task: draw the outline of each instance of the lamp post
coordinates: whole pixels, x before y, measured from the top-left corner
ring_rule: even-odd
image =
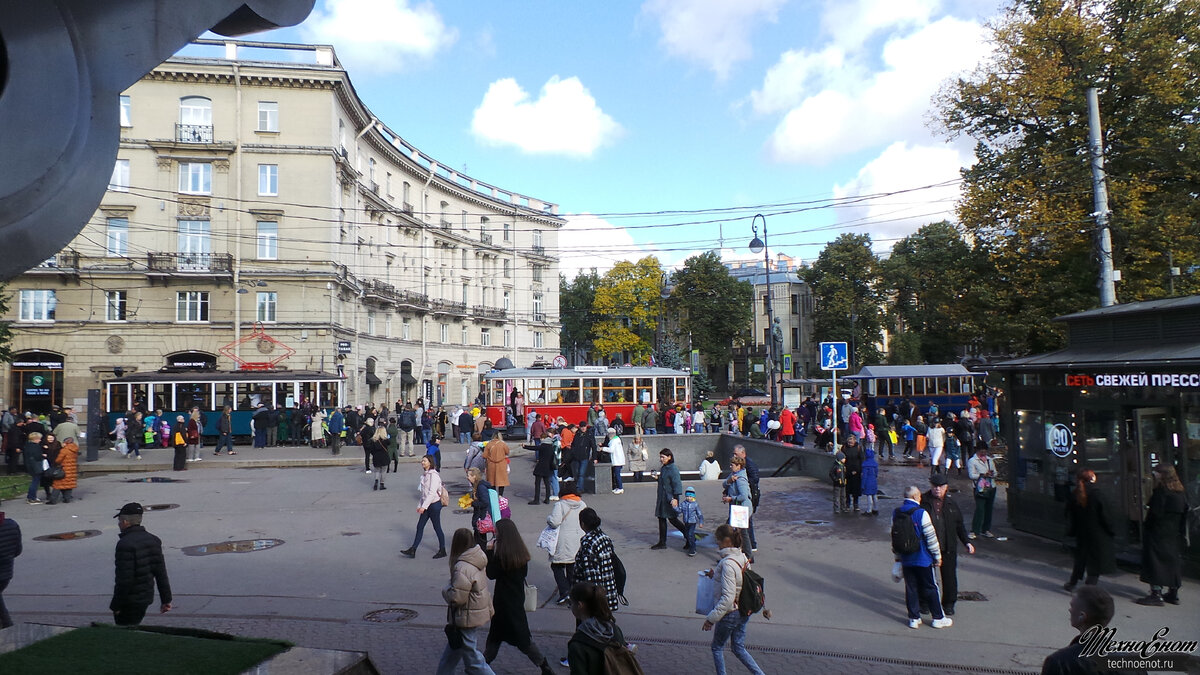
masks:
[[[765,218],[762,214],[756,214],[752,219],[752,231],[754,236],[749,245],[751,252],[755,254],[762,252],[764,256],[767,292],[767,308],[766,306],[768,328],[766,373],[772,410],[777,406],[777,398],[775,382],[774,333],[775,324],[774,318],[769,251],[767,240],[767,226]],[[763,225],[762,240],[758,238],[756,223],[758,219],[762,219]]]
[[[658,318],[656,327],[654,357],[655,355],[656,365],[661,365],[657,363],[658,358],[661,354],[664,331],[665,311],[665,302],[671,296],[667,286],[668,273],[664,272],[661,276],[660,281],[660,300]]]

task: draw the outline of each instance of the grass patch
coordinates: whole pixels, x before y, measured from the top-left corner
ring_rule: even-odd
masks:
[[[30,476],[23,474],[0,476],[0,500],[14,499],[25,494],[26,494],[30,481]]]
[[[0,656],[0,672],[14,673],[37,672],[74,672],[95,675],[157,675],[162,673],[208,675],[236,675],[289,648],[291,644],[283,641],[242,638],[204,631],[158,627],[124,628],[101,624],[95,624],[49,638]]]

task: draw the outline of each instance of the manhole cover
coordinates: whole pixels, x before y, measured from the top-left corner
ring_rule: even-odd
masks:
[[[152,505],[145,505],[143,510],[150,511],[159,511],[168,510],[172,509],[179,508],[179,504],[154,504]]]
[[[815,525],[822,526],[831,524],[830,521],[818,520],[805,520],[803,524]]]
[[[959,601],[988,601],[988,598],[981,593],[976,591],[959,591],[957,597]]]
[[[399,623],[409,621],[417,617],[418,613],[413,610],[405,608],[389,608],[373,611],[368,613],[363,617],[365,621],[381,623]]]
[[[186,480],[167,477],[149,477],[128,479],[124,482],[135,483],[164,483],[187,482]]]
[[[93,537],[101,534],[100,530],[84,530],[77,531],[58,533],[34,537],[34,541],[68,541]]]
[[[185,555],[194,556],[200,556],[225,553],[237,553],[254,552],[269,549],[285,543],[282,539],[253,539],[251,540],[240,540],[185,547],[182,550]]]

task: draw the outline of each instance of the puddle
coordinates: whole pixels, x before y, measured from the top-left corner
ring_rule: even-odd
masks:
[[[167,477],[161,477],[156,476],[150,477],[128,479],[124,482],[131,483],[182,483],[187,482],[186,480]]]
[[[253,552],[270,549],[286,542],[280,539],[253,539],[251,540],[240,540],[207,544],[195,546],[184,547],[182,551],[185,555],[194,556],[200,556],[225,553],[240,553]]]
[[[65,532],[39,536],[32,538],[36,541],[69,541],[88,538],[97,536],[102,533],[98,530],[83,530],[79,531]]]
[[[413,610],[405,608],[389,608],[369,612],[362,617],[365,621],[381,623],[400,623],[409,621],[417,617],[418,613]]]
[[[805,524],[821,526],[831,525],[831,521],[817,520],[806,520],[802,522]]]
[[[144,505],[144,509],[147,511],[161,511],[179,508],[179,504],[153,504],[151,505]]]
[[[360,533],[358,532],[341,532],[340,534],[347,537],[360,535]]]

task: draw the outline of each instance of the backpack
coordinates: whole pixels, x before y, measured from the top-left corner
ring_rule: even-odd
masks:
[[[400,415],[398,421],[398,426],[404,430],[414,430],[417,424],[415,412],[411,410],[404,410]]]
[[[611,559],[614,577],[614,581],[619,602],[628,607],[629,603],[624,594],[627,577],[626,569],[614,550],[611,555]]]
[[[765,605],[764,581],[762,576],[748,568],[743,568],[743,582],[737,601],[739,613],[744,616],[749,616],[762,610]]]
[[[619,641],[612,641],[603,649],[603,672],[609,675],[645,675],[637,660],[635,654]]]
[[[891,528],[891,538],[893,552],[898,555],[908,555],[916,553],[920,550],[920,540],[917,533],[915,524],[911,516],[915,509],[906,513],[897,507],[893,513]]]

